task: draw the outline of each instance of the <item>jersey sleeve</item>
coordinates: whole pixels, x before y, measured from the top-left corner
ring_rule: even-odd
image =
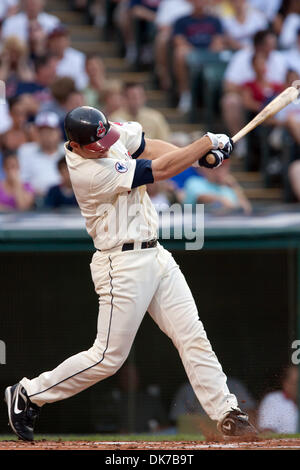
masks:
[[[118,160],[110,158],[106,158],[96,162],[96,169],[92,177],[90,189],[91,193],[104,194],[116,194],[131,190],[136,167],[136,160]]]
[[[145,146],[145,142],[144,133],[141,125],[137,122],[126,122],[122,123],[112,123],[117,126],[120,133],[121,139],[126,148],[130,153],[132,158],[135,159],[139,157],[143,153]]]

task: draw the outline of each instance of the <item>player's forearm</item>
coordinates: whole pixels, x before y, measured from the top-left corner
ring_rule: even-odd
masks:
[[[200,139],[185,147],[168,152],[153,161],[152,166],[152,170],[154,181],[158,181],[170,178],[178,174],[186,169],[212,149],[213,145],[209,137],[205,136]]]

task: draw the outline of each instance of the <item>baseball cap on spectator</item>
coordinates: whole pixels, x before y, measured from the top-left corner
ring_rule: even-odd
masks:
[[[52,112],[40,112],[36,117],[35,121],[35,125],[40,128],[45,127],[54,128],[58,128],[60,124],[58,115],[56,113]]]

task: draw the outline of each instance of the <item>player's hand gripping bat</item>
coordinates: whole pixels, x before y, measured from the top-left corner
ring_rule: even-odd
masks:
[[[236,134],[232,138],[234,144],[242,138],[259,125],[269,118],[273,116],[293,101],[299,97],[300,89],[293,86],[289,86],[275,98],[245,126]],[[213,154],[209,154],[206,156],[206,160],[210,165],[214,165],[215,161],[215,157]]]

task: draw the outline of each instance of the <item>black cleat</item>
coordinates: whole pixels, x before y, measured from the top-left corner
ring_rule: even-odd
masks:
[[[34,427],[34,423],[40,411],[40,407],[34,404],[30,401],[24,388],[19,382],[17,384],[6,388],[5,393],[5,402],[7,403],[8,409],[9,424],[16,435],[21,439],[27,441],[34,441],[34,436],[33,431]]]
[[[257,437],[258,432],[256,429],[249,421],[248,415],[237,408],[227,413],[223,420],[219,422],[217,426],[218,430],[222,433],[224,438],[253,438]]]

